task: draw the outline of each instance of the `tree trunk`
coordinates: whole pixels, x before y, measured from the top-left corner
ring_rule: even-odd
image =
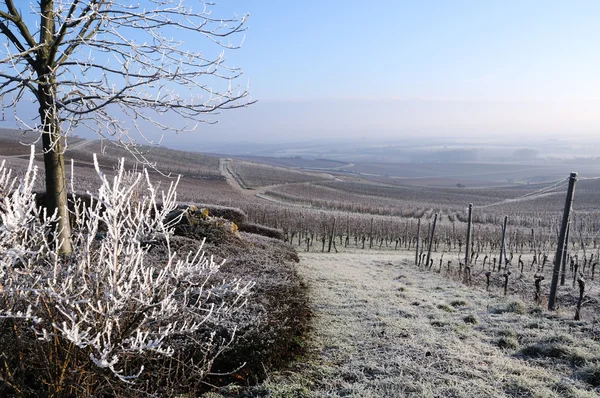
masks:
[[[70,239],[71,233],[68,208],[68,201],[62,139],[58,130],[58,123],[53,115],[55,113],[53,109],[46,104],[42,103],[40,107],[40,117],[42,118],[44,131],[42,137],[44,154],[46,197],[46,204],[49,214],[52,214],[55,210],[59,218],[57,225],[57,245],[61,254],[67,254],[71,253],[71,243]]]
[[[64,255],[71,253],[71,233],[69,216],[66,177],[64,166],[64,148],[60,122],[57,108],[56,77],[54,67],[54,58],[58,44],[54,42],[55,25],[54,4],[53,0],[41,0],[40,5],[40,44],[45,44],[37,52],[37,59],[36,72],[38,76],[38,96],[40,120],[42,127],[42,140],[44,156],[46,192],[46,204],[49,214],[56,211],[58,216],[56,242],[59,253]]]

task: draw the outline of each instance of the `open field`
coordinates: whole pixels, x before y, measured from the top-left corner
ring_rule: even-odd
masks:
[[[323,173],[311,173],[295,171],[284,167],[261,164],[236,160],[231,160],[229,163],[230,171],[235,175],[237,180],[247,189],[252,189],[275,185],[315,181],[319,181],[333,178]]]
[[[367,214],[384,214],[404,217],[418,215],[424,207],[426,212],[438,210],[445,214],[463,213],[468,203],[473,203],[483,219],[487,214],[546,215],[560,214],[568,172],[579,171],[581,177],[587,178],[600,176],[600,171],[594,163],[568,164],[559,162],[551,166],[543,164],[408,163],[344,163],[336,161],[285,158],[279,159],[254,157],[253,162],[229,160],[230,170],[237,175],[244,186],[245,195],[237,195],[229,188],[218,158],[190,152],[177,151],[164,148],[141,146],[140,150],[149,161],[157,164],[162,174],[183,174],[183,181],[190,180],[190,194],[247,207],[276,204],[295,207],[299,204],[318,210],[328,210]],[[92,153],[104,153],[98,160],[108,167],[121,157],[130,158],[125,150],[95,142],[83,142],[75,138],[67,152],[67,157],[76,160],[75,167],[90,168],[92,163]],[[575,205],[576,211],[593,212],[597,207],[597,195],[600,191],[600,180],[583,180],[578,183]],[[8,134],[4,129],[1,135],[0,156],[28,155],[28,149],[17,142],[22,139],[19,133]],[[442,180],[442,187],[427,186],[419,180],[434,180]],[[488,185],[479,187],[471,182],[480,178]],[[200,183],[194,190],[195,182],[207,184],[206,193]],[[340,169],[357,171],[352,173],[339,173]],[[259,164],[260,159],[272,165]],[[522,173],[519,178],[510,175]],[[309,173],[301,168],[311,168]],[[220,188],[223,194],[216,193]]]
[[[342,144],[332,147],[332,153],[322,154],[326,159],[313,157],[319,153],[316,147],[302,156],[277,156],[219,155],[247,161],[287,167],[298,170],[317,170],[334,173],[338,176],[352,177],[392,184],[431,187],[455,187],[457,183],[472,188],[506,187],[539,183],[547,183],[567,175],[571,171],[577,171],[588,177],[600,175],[600,167],[597,158],[576,156],[594,153],[592,144],[587,145],[591,151],[575,149],[576,145],[562,144],[565,150],[560,157],[550,156],[551,151],[545,156],[521,157],[514,155],[524,151],[538,152],[533,149],[508,148],[492,146],[486,150],[478,148],[482,153],[489,154],[472,159],[458,156],[445,158],[433,159],[426,153],[461,153],[459,149],[449,149],[442,146],[430,147],[409,143],[402,149],[402,153],[410,154],[409,158],[395,155],[396,146],[384,147],[352,147],[344,148]],[[361,155],[364,151],[373,153],[368,159],[363,159]],[[335,160],[340,153],[344,153],[343,160]]]

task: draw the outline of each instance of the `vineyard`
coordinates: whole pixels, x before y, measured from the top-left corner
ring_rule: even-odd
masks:
[[[306,255],[320,254],[343,258],[378,253],[405,259],[405,269],[411,269],[423,276],[428,274],[489,295],[515,301],[524,306],[520,311],[544,311],[548,305],[548,294],[553,275],[568,182],[568,170],[563,176],[538,182],[507,184],[473,188],[462,186],[441,187],[401,184],[397,179],[347,174],[348,164],[320,161],[310,171],[302,170],[309,162],[286,160],[276,164],[261,164],[246,160],[220,159],[200,154],[142,147],[146,160],[159,164],[151,177],[167,185],[173,180],[169,175],[184,174],[179,186],[179,202],[221,205],[240,209],[247,214],[248,225],[260,225],[277,230],[282,239]],[[563,317],[577,320],[572,326],[580,336],[596,341],[600,336],[598,314],[600,310],[600,202],[600,180],[590,171],[580,174],[576,187],[559,277],[556,305]],[[77,141],[67,152],[67,158],[74,161],[76,190],[85,191],[88,182],[94,179],[90,161],[92,152],[103,152],[100,142]],[[13,144],[0,146],[0,155],[16,166],[26,157],[27,148]],[[106,170],[126,153],[111,147],[98,158]],[[473,204],[471,234],[467,234],[469,204]],[[595,365],[600,358],[585,360]],[[373,172],[373,164],[364,169]],[[490,165],[484,171],[491,172]]]
[[[600,398],[600,54],[600,0],[579,2],[509,1],[405,1],[351,2],[164,0],[5,0],[0,7],[0,36],[4,36],[0,73],[0,397],[200,398]]]
[[[536,294],[532,289],[544,290],[544,285],[550,280],[566,189],[567,177],[538,184],[515,184],[503,187],[475,188],[414,186],[349,176],[336,172],[349,167],[374,171],[385,166],[368,164],[358,166],[323,160],[313,161],[313,166],[328,167],[326,172],[300,170],[310,161],[298,159],[279,160],[279,166],[232,159],[224,160],[199,154],[152,147],[141,147],[140,152],[150,162],[160,164],[153,177],[167,185],[173,179],[168,176],[183,174],[178,199],[183,202],[208,203],[240,208],[248,215],[248,221],[281,230],[285,240],[302,251],[339,252],[350,249],[414,252],[416,265],[466,283],[478,284],[487,289],[502,288],[507,294],[532,298]],[[584,307],[597,304],[592,294],[600,269],[596,269],[600,255],[600,212],[597,199],[600,192],[600,180],[581,176],[576,189],[566,262],[562,285],[577,288],[579,275],[586,280]],[[89,181],[95,178],[90,161],[92,153],[101,153],[100,162],[106,169],[128,153],[112,146],[106,149],[100,141],[76,141],[67,152],[67,159],[73,159],[76,172],[75,188],[84,192]],[[9,157],[9,162],[17,163],[27,156],[27,148],[16,143],[14,136],[3,145],[0,155]],[[474,203],[470,269],[464,270],[467,229],[467,206]],[[565,305],[574,305],[578,295],[575,290],[566,291],[559,301]],[[492,166],[478,167],[475,174],[493,173]],[[420,172],[426,174],[439,169],[438,165],[424,166]],[[235,178],[233,183],[224,176],[224,166]],[[503,247],[501,241],[505,216],[507,221]],[[407,173],[416,173],[415,165],[409,165]],[[516,166],[510,166],[507,170],[514,173]],[[296,165],[287,169],[283,164]]]
[[[334,174],[332,178],[305,181],[290,180],[279,184],[272,184],[278,180],[268,173],[262,180],[255,164],[246,173],[253,175],[253,189],[246,189],[246,201],[236,205],[247,211],[250,221],[282,230],[286,241],[297,247],[299,251],[336,253],[351,250],[381,250],[414,253],[415,266],[468,285],[476,285],[485,290],[496,290],[507,296],[512,296],[544,307],[553,271],[554,259],[566,192],[567,178],[536,184],[514,184],[510,187],[470,188],[440,188],[391,184]],[[597,199],[600,185],[598,179],[582,177],[577,186],[557,303],[563,307],[582,307],[584,312],[594,314],[599,310],[598,289],[600,247]],[[469,203],[474,203],[472,236],[469,262],[465,259],[467,228],[467,210]],[[235,164],[239,174],[249,163],[239,162]]]

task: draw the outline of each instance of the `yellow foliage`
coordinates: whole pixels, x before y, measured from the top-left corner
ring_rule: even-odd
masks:
[[[209,210],[207,208],[203,208],[201,211],[201,216],[203,219],[207,219],[209,216]]]

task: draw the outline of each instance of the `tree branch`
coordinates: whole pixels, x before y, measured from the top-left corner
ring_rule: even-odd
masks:
[[[86,22],[79,31],[76,36],[77,40],[73,40],[67,48],[63,51],[61,56],[56,62],[57,65],[62,63],[66,61],[71,55],[76,48],[94,35],[100,26],[99,21],[93,18],[89,17]],[[100,8],[105,1],[103,0],[99,3],[95,0],[94,0],[82,11],[78,20],[83,20],[85,16],[92,12],[92,4],[97,4]],[[92,26],[94,22],[98,23],[96,27],[90,32],[88,32]],[[61,39],[61,42],[64,37],[64,33]],[[76,24],[72,26],[73,28]]]
[[[0,21],[0,30],[10,41],[14,45],[20,53],[19,55],[22,55],[32,67],[35,67],[35,61],[30,55],[31,50],[26,50],[22,44],[5,23]],[[0,13],[0,16],[3,16],[4,13]],[[37,46],[34,47],[37,48]]]
[[[38,44],[30,33],[20,14],[14,5],[12,0],[4,0],[5,3],[8,9],[11,18],[9,18],[15,25],[21,34],[21,35],[25,40],[30,47],[34,47]]]
[[[0,77],[7,79],[9,81],[0,86],[0,90],[7,86],[12,82],[17,83],[26,87],[30,89],[30,90],[36,97],[37,99],[38,95],[38,91],[29,79],[24,79],[17,76],[8,75],[8,74],[0,72]],[[7,92],[0,92],[1,96]]]

